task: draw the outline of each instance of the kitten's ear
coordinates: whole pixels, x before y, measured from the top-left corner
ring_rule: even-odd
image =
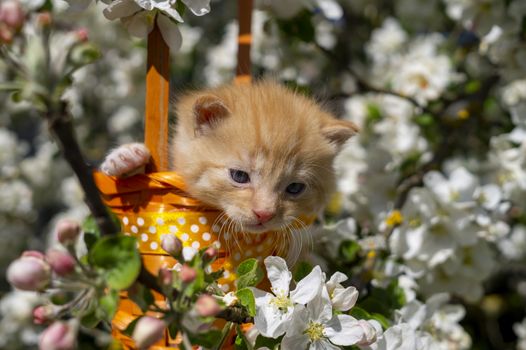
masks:
[[[207,95],[198,98],[195,102],[193,108],[195,123],[195,133],[198,135],[202,135],[212,130],[219,122],[231,113],[220,98],[211,95]]]
[[[332,143],[336,145],[338,149],[343,146],[346,141],[359,132],[359,127],[351,121],[345,120],[332,119],[322,127],[321,131],[324,136]]]

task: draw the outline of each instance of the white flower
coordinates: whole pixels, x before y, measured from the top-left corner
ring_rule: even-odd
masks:
[[[382,24],[380,28],[375,29],[372,33],[370,42],[367,44],[366,49],[367,54],[377,63],[382,63],[389,59],[390,56],[396,53],[401,49],[403,44],[407,41],[407,33],[402,28],[396,19],[392,18],[387,18]]]
[[[372,325],[360,322],[351,316],[342,314],[333,316],[331,304],[327,290],[324,287],[317,296],[305,306],[299,304],[295,308],[293,318],[282,341],[281,346],[281,350],[326,349],[339,349],[337,345],[348,346],[363,342],[370,341],[375,338],[376,332]]]
[[[271,288],[272,293],[253,288],[256,304],[256,314],[254,321],[256,328],[266,337],[276,338],[284,333],[290,324],[295,308],[295,304],[305,304],[312,300],[319,292],[323,284],[323,278],[321,270],[319,266],[314,267],[310,274],[297,283],[296,289],[289,293],[289,286],[292,278],[292,274],[288,269],[285,260],[276,256],[269,256],[264,261],[267,271],[267,275],[272,287]]]
[[[326,287],[333,307],[337,310],[342,311],[346,311],[352,308],[355,304],[358,298],[358,292],[355,287],[343,287],[340,282],[345,282],[348,278],[347,276],[340,272],[336,272],[331,276],[330,280],[326,283]]]

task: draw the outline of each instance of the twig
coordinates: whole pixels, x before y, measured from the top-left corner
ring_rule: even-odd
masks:
[[[46,117],[49,127],[59,144],[65,159],[69,163],[77,177],[85,193],[85,200],[95,220],[101,231],[102,235],[113,235],[118,233],[119,229],[113,221],[109,213],[100,197],[98,189],[92,176],[92,170],[87,166],[75,136],[71,119],[67,113],[65,103],[61,102],[59,111],[54,112],[52,106],[48,106],[48,111]]]
[[[223,345],[224,344],[234,325],[234,323],[232,322],[228,322],[223,328],[221,336],[221,339],[219,343],[215,345],[214,350],[218,350],[222,349]]]

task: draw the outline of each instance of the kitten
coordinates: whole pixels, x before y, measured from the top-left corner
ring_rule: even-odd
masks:
[[[178,100],[176,111],[178,119],[171,145],[170,154],[174,170],[180,174],[186,183],[189,194],[199,200],[222,210],[241,232],[257,233],[281,229],[295,223],[299,216],[317,214],[322,210],[335,186],[333,160],[343,144],[358,131],[354,123],[336,119],[319,107],[313,100],[293,92],[273,82],[264,81],[250,85],[231,85],[190,93]],[[116,176],[127,176],[143,169],[151,156],[143,144],[128,144],[120,147],[110,153],[100,168],[106,174]]]

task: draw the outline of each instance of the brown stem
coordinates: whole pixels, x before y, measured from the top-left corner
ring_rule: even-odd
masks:
[[[74,129],[70,117],[67,113],[65,103],[61,103],[60,110],[56,112],[55,116],[53,112],[48,112],[48,119],[49,127],[59,144],[63,155],[66,160],[70,165],[77,177],[85,194],[85,201],[101,231],[101,235],[113,235],[118,233],[119,229],[113,221],[107,209],[100,198],[99,191],[95,184],[91,170],[86,163],[74,134]]]

